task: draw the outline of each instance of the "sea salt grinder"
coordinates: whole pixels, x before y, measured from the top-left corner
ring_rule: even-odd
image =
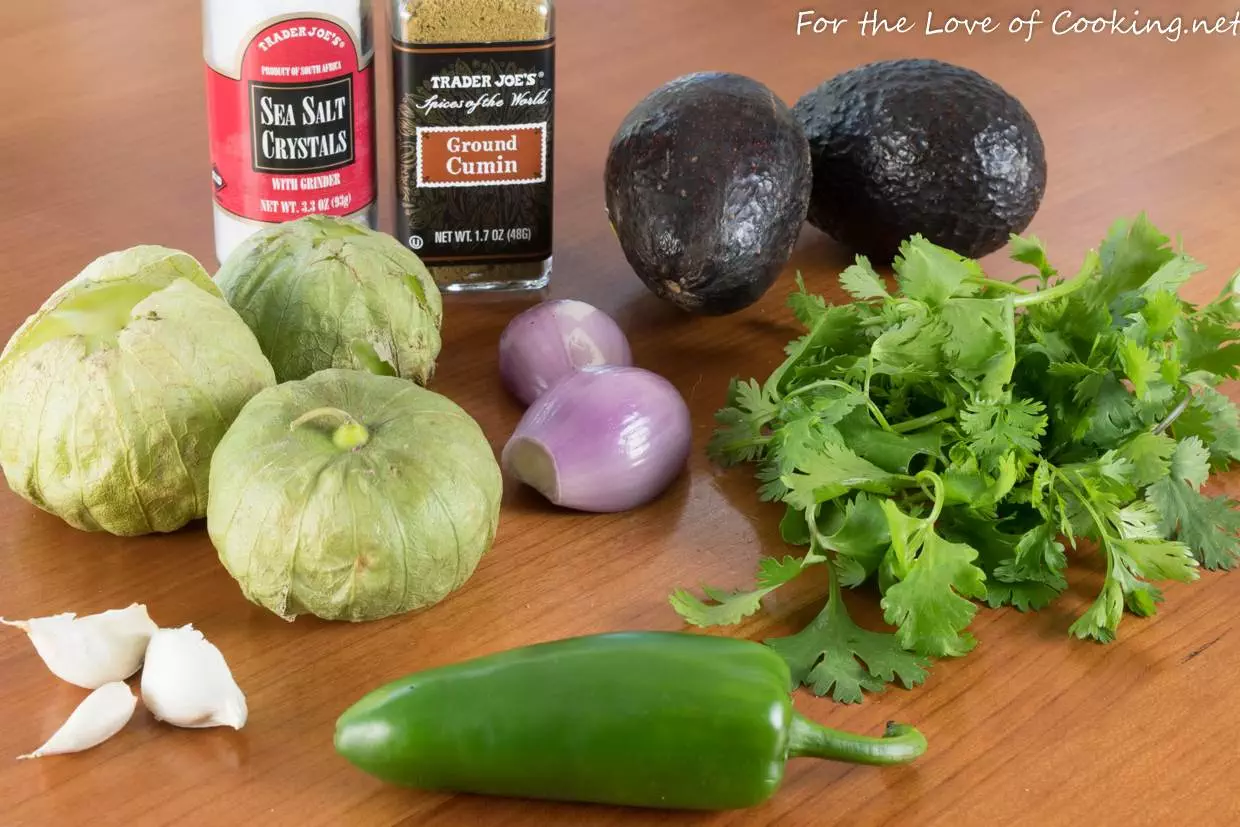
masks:
[[[203,0],[203,35],[216,254],[221,263],[243,240],[262,228],[313,214],[348,217],[372,228],[376,227],[373,40],[370,0]]]

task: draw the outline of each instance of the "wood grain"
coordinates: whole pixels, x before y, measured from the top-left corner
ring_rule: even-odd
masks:
[[[1194,300],[1212,295],[1239,265],[1238,215],[1240,42],[1231,37],[1038,36],[1028,45],[1008,36],[794,37],[797,3],[730,0],[563,0],[559,15],[556,265],[549,296],[583,298],[615,314],[632,336],[637,363],[667,375],[691,402],[696,446],[688,472],[660,502],[625,515],[587,516],[558,512],[510,485],[498,542],[465,589],[433,610],[361,626],[282,621],[247,603],[216,560],[201,524],[170,536],[127,539],[79,533],[6,492],[0,496],[0,614],[9,617],[103,610],[142,600],[163,626],[192,622],[221,647],[250,699],[251,721],[242,732],[172,730],[139,711],[131,725],[103,746],[78,756],[19,763],[8,759],[43,742],[85,693],[52,678],[20,633],[0,636],[0,825],[545,825],[705,824],[862,825],[1234,824],[1240,816],[1234,788],[1240,709],[1232,683],[1240,665],[1240,577],[1211,574],[1192,587],[1173,587],[1155,620],[1124,619],[1120,641],[1107,647],[1071,641],[1065,631],[1099,583],[1096,561],[1080,560],[1068,596],[1046,612],[981,611],[974,628],[981,645],[967,658],[938,664],[924,688],[892,691],[850,708],[800,694],[797,705],[829,725],[871,732],[893,717],[921,727],[931,751],[912,767],[885,770],[796,761],[779,796],[752,811],[695,816],[429,794],[388,788],[353,770],[331,751],[332,721],[368,689],[410,671],[540,640],[608,630],[680,628],[666,597],[677,586],[746,584],[759,554],[781,552],[775,508],[758,504],[748,471],[720,472],[702,454],[729,377],[767,374],[794,330],[783,303],[796,269],[827,293],[846,256],[820,234],[807,228],[788,271],[760,304],[726,319],[687,319],[651,298],[627,267],[602,213],[602,169],[609,137],[627,110],[656,85],[690,70],[719,69],[750,73],[790,102],[831,74],[868,60],[917,54],[976,67],[1013,91],[1033,112],[1048,146],[1051,181],[1032,231],[1049,243],[1056,261],[1076,263],[1115,218],[1145,211],[1211,268],[1186,289]],[[0,8],[0,261],[0,329],[6,336],[59,284],[100,253],[147,241],[183,248],[213,265],[198,6],[191,0],[3,4]],[[499,388],[494,355],[500,330],[527,299],[448,302],[445,351],[434,386],[475,414],[498,450],[521,413]],[[809,581],[771,600],[763,613],[728,633],[756,637],[789,630],[816,612],[822,583]],[[1226,10],[1210,2],[1149,2],[1143,15],[1217,16]],[[983,10],[1004,21],[1037,5],[994,0]],[[891,2],[882,11],[922,19],[931,5]],[[831,14],[856,20],[871,3],[831,3]],[[873,598],[855,594],[858,617],[876,621]],[[997,255],[986,263],[1000,276],[1013,270]],[[386,100],[388,68],[381,58],[379,101]],[[1077,13],[1110,11],[1100,3],[1080,4]]]

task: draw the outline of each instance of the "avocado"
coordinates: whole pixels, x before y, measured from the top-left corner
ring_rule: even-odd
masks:
[[[812,179],[808,143],[790,108],[762,83],[737,74],[703,71],[674,79],[645,97],[624,119],[610,145],[605,170],[606,209],[629,265],[652,292],[686,311],[702,315],[725,315],[754,304],[772,285],[789,259],[807,213]]]
[[[1028,226],[1041,203],[1047,179],[1044,145],[1033,118],[1019,101],[994,82],[969,69],[930,59],[902,59],[869,63],[835,76],[801,98],[793,109],[810,142],[813,165],[813,188],[807,220],[839,243],[878,262],[891,263],[903,241],[917,234],[972,259],[996,251]]]

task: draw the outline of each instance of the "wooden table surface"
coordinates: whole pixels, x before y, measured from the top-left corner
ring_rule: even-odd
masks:
[[[891,718],[915,723],[929,737],[930,752],[913,766],[882,770],[823,762],[793,762],[781,793],[752,811],[695,816],[418,793],[389,788],[352,769],[331,750],[333,720],[367,690],[413,670],[541,640],[610,630],[681,628],[666,598],[678,586],[748,584],[758,555],[783,552],[776,530],[778,508],[758,504],[749,470],[718,471],[703,457],[730,376],[766,376],[794,331],[783,305],[795,268],[827,295],[846,257],[817,231],[806,229],[787,273],[761,303],[729,318],[686,319],[651,297],[628,269],[603,214],[602,169],[608,141],[627,109],[658,84],[690,70],[725,69],[758,77],[790,102],[835,72],[872,59],[916,55],[957,61],[986,73],[1021,98],[1039,123],[1048,148],[1050,184],[1032,231],[1048,242],[1055,260],[1072,269],[1115,219],[1143,210],[1210,267],[1185,289],[1195,301],[1211,295],[1240,264],[1240,107],[1240,40],[1230,36],[1052,36],[1045,26],[1029,44],[1009,35],[859,37],[851,22],[838,36],[795,37],[797,3],[728,0],[564,0],[559,13],[555,274],[550,296],[583,298],[615,314],[632,337],[637,363],[667,375],[689,400],[696,422],[690,471],[657,503],[631,513],[599,517],[558,512],[509,484],[498,541],[465,589],[430,611],[363,625],[286,622],[246,602],[218,562],[201,524],[171,536],[127,539],[78,532],[4,491],[0,496],[0,615],[15,619],[72,610],[83,614],[143,601],[164,627],[192,622],[222,649],[249,699],[250,723],[242,730],[182,731],[158,724],[141,708],[119,736],[82,755],[24,762],[11,759],[43,742],[85,693],[54,678],[15,629],[0,635],[0,826],[84,825],[694,824],[867,825],[1235,824],[1240,815],[1234,780],[1240,769],[1240,696],[1233,684],[1240,662],[1240,575],[1207,574],[1196,586],[1172,587],[1157,619],[1124,618],[1119,642],[1107,647],[1068,639],[1067,627],[1099,584],[1095,563],[1080,561],[1067,596],[1040,615],[982,610],[973,626],[981,645],[968,658],[936,664],[925,687],[890,692],[849,708],[800,693],[797,706],[829,725],[876,733]],[[108,3],[3,3],[0,15],[0,329],[5,337],[60,283],[100,253],[148,241],[185,249],[213,267],[198,3],[115,0]],[[494,353],[500,330],[528,298],[448,303],[445,347],[434,386],[472,412],[498,451],[521,413],[500,389]],[[754,637],[791,630],[815,614],[823,594],[811,583],[771,600],[766,611],[728,633]],[[1149,2],[1141,13],[1218,17],[1221,4]],[[1005,22],[1037,5],[991,0],[985,11]],[[930,6],[890,2],[882,12],[923,20]],[[832,2],[832,14],[855,21],[870,3]],[[858,617],[875,621],[874,599],[854,594]],[[387,56],[379,52],[380,102],[387,101]],[[987,262],[999,276],[1013,271],[999,254]]]

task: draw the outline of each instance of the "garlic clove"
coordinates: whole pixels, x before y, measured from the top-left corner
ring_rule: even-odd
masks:
[[[125,683],[117,681],[103,684],[92,692],[79,704],[62,725],[44,744],[32,753],[18,756],[19,760],[36,758],[77,752],[89,749],[102,743],[120,731],[132,717],[137,703],[137,698]]]
[[[179,628],[159,629],[152,637],[148,646],[141,682],[141,692],[143,703],[156,719],[181,727],[194,728],[227,726],[240,730],[246,722],[248,714],[245,696],[236,683],[219,649],[212,644],[191,624]]]
[[[144,605],[135,603],[128,607],[80,617],[67,613],[25,620],[10,621],[0,618],[0,624],[16,627],[27,633],[37,652],[53,674],[65,681],[80,687],[93,690],[111,682],[122,681],[134,675],[141,667],[149,639],[158,627],[151,619]]]

